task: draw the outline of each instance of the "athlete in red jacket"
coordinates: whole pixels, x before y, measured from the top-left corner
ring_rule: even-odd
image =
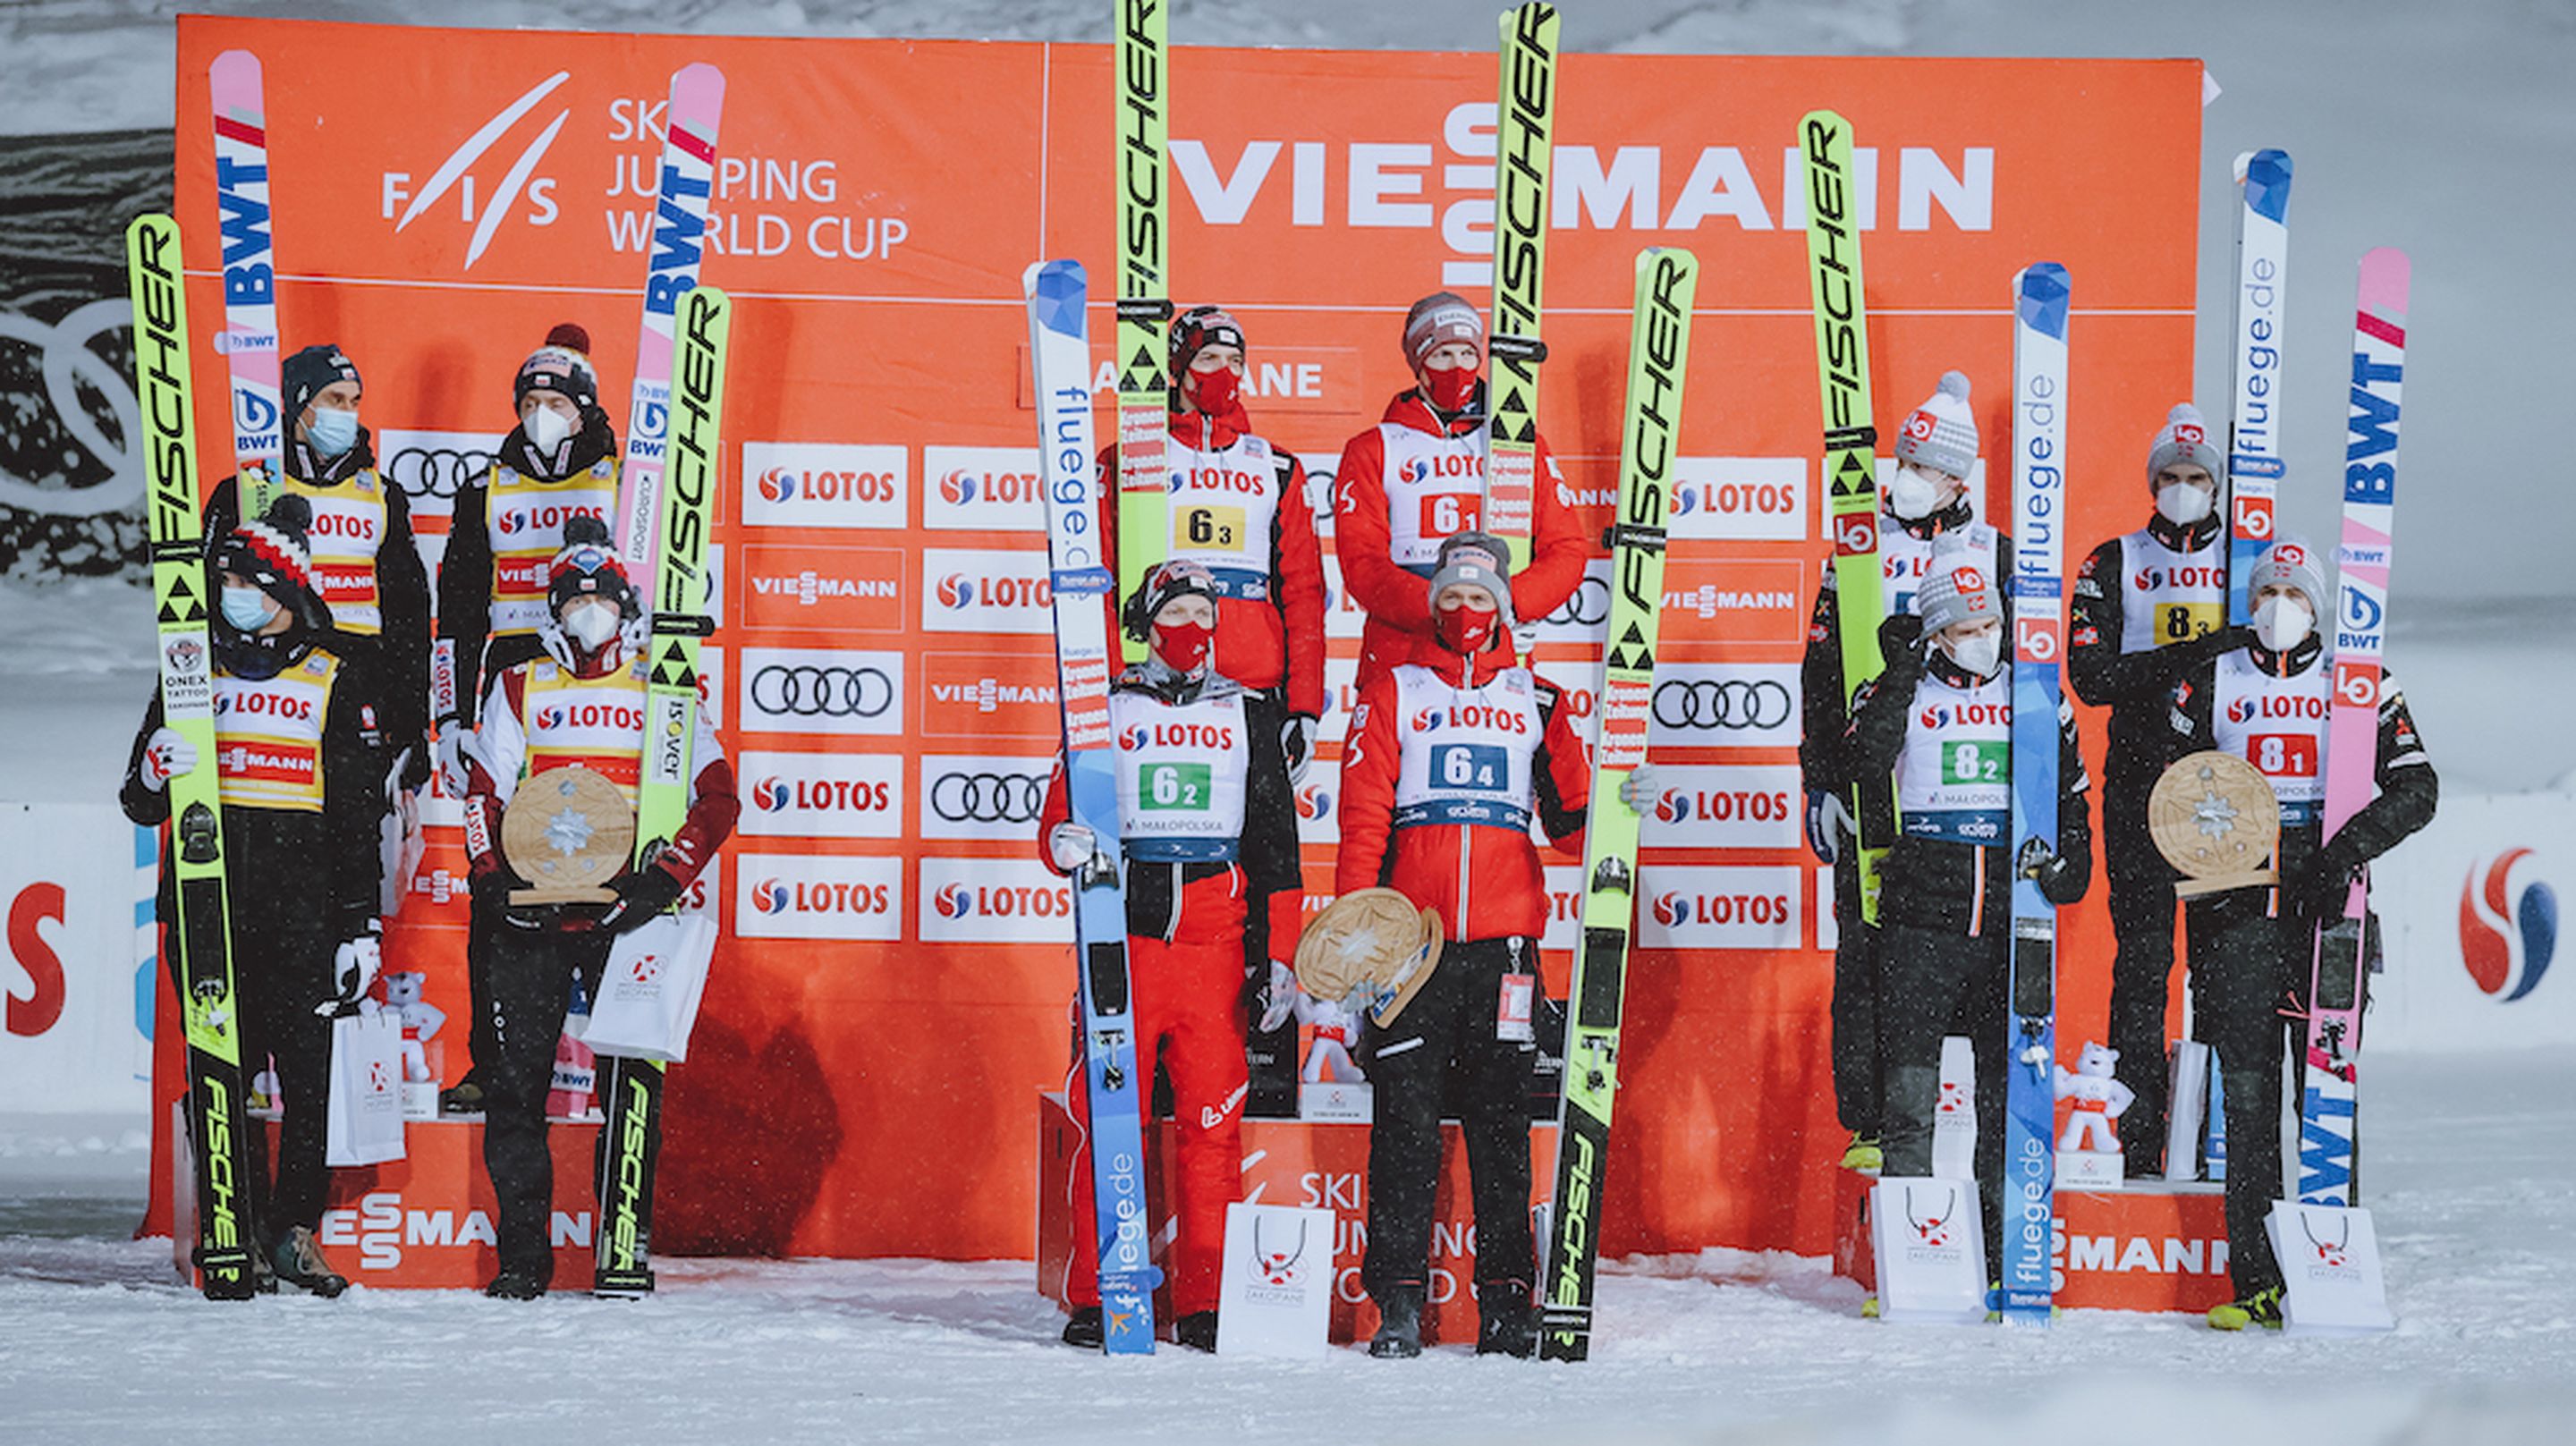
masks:
[[[1121,673],[1109,699],[1118,770],[1128,944],[1140,1077],[1149,1080],[1158,1060],[1171,1079],[1179,1155],[1170,1279],[1179,1341],[1214,1350],[1226,1205],[1239,1197],[1242,1107],[1247,1090],[1244,1007],[1246,959],[1284,961],[1293,957],[1303,909],[1294,811],[1279,753],[1281,713],[1270,695],[1243,687],[1211,666],[1219,594],[1209,569],[1185,560],[1165,563],[1150,575],[1129,615],[1150,646],[1147,659]],[[1092,1184],[1076,1171],[1071,1190],[1075,1233],[1065,1286],[1073,1314],[1063,1333],[1067,1343],[1096,1349],[1102,1341]],[[1057,871],[1070,874],[1092,860],[1099,843],[1089,828],[1071,821],[1061,766],[1051,782],[1037,834],[1041,853]],[[1089,1097],[1076,1078],[1068,1082],[1068,1103],[1078,1124],[1088,1129]]]
[[[1431,576],[1443,538],[1481,530],[1487,448],[1482,319],[1471,304],[1442,291],[1415,303],[1404,326],[1404,348],[1418,385],[1390,399],[1380,423],[1350,439],[1341,456],[1334,485],[1336,548],[1348,592],[1368,614],[1356,683],[1363,692],[1383,672],[1413,655],[1406,638],[1428,641],[1434,624],[1424,580]],[[1562,476],[1542,436],[1530,562],[1510,583],[1521,617],[1542,618],[1563,604],[1580,585],[1590,548],[1574,510],[1564,498]]]
[[[1484,534],[1461,534],[1442,544],[1434,577],[1422,590],[1434,632],[1363,690],[1343,762],[1337,892],[1387,885],[1441,916],[1446,941],[1430,978],[1394,1022],[1371,1032],[1365,1068],[1375,1088],[1364,1285],[1382,1313],[1371,1354],[1396,1358],[1419,1354],[1444,1089],[1456,1079],[1476,1206],[1479,1350],[1528,1355],[1534,1254],[1529,1224],[1528,1098],[1536,1046],[1531,1025],[1548,897],[1530,825],[1533,814],[1560,848],[1579,851],[1590,787],[1588,753],[1551,685],[1515,664],[1503,544]]]

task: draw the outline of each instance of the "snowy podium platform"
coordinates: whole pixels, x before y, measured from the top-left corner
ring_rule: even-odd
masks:
[[[2055,1194],[2055,1303],[2061,1307],[2200,1314],[2231,1299],[2222,1187],[2213,1183],[2174,1183],[2147,1179],[2130,1181],[2122,1190],[2090,1191],[2058,1190]],[[1875,1290],[1867,1206],[1875,1176],[1845,1169],[1837,1173],[1834,1272]]]
[[[1242,1199],[1254,1202],[1328,1208],[1336,1215],[1333,1250],[1335,1281],[1330,1337],[1337,1344],[1374,1334],[1378,1315],[1359,1282],[1366,1240],[1368,1124],[1246,1117],[1243,1123]],[[1435,1197],[1428,1308],[1423,1321],[1426,1342],[1475,1340],[1477,1320],[1472,1291],[1475,1243],[1464,1144],[1454,1121],[1443,1124],[1443,1161]],[[1066,1266],[1076,1242],[1071,1202],[1080,1182],[1080,1138],[1060,1093],[1046,1092],[1039,1100],[1039,1203],[1037,1271],[1039,1291],[1061,1304]],[[1157,1264],[1163,1264],[1171,1236],[1169,1171],[1175,1158],[1171,1120],[1157,1119],[1149,1131],[1148,1211]],[[1533,1205],[1543,1198],[1554,1176],[1557,1129],[1552,1122],[1531,1124]],[[1168,1299],[1157,1299],[1158,1319],[1169,1319]]]
[[[481,1289],[497,1271],[494,1199],[482,1162],[483,1127],[479,1117],[408,1122],[405,1159],[380,1166],[333,1169],[319,1236],[332,1264],[354,1284],[393,1289]],[[554,1255],[553,1289],[587,1291],[593,1274],[594,1152],[600,1124],[555,1122],[548,1133],[555,1174],[550,1229]],[[174,1254],[183,1262],[195,1232],[187,1150],[177,1151],[173,1198],[180,1214]],[[276,1125],[266,1121],[273,1149]]]

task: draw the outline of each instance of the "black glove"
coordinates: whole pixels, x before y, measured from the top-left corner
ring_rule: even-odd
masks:
[[[2083,891],[2070,862],[2057,854],[2046,842],[2034,835],[2023,842],[2015,857],[2016,876],[2033,880],[2044,897],[2053,905],[2067,905],[2079,901]]]
[[[402,767],[397,781],[400,789],[406,792],[416,791],[426,784],[430,778],[434,744],[425,732],[416,743],[406,748],[401,758]]]
[[[1876,631],[1883,660],[1891,665],[1916,649],[1922,638],[1922,620],[1917,614],[1891,613],[1883,619]]]
[[[616,936],[628,933],[665,911],[680,897],[683,885],[672,873],[658,866],[648,865],[643,869],[624,875],[612,884],[619,897],[597,921],[597,926]]]
[[[2293,881],[2289,893],[2289,902],[2300,917],[2312,922],[2324,922],[2341,916],[2351,884],[2361,865],[2330,842],[2318,851]]]

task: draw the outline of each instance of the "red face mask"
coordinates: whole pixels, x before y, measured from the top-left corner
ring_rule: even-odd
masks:
[[[1472,655],[1490,646],[1500,629],[1499,610],[1462,607],[1435,611],[1435,637],[1444,647],[1463,655]]]
[[[1168,625],[1158,624],[1152,628],[1153,650],[1167,665],[1182,673],[1194,673],[1206,663],[1212,652],[1214,629],[1206,624],[1193,621]]]
[[[1464,366],[1442,370],[1427,370],[1422,373],[1422,388],[1433,405],[1443,412],[1456,412],[1465,406],[1472,394],[1479,375],[1477,369]]]
[[[1188,398],[1199,411],[1214,416],[1222,415],[1234,408],[1239,392],[1240,377],[1231,367],[1222,367],[1210,372],[1189,372]]]

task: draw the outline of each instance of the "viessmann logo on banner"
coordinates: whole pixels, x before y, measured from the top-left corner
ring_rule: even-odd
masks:
[[[736,859],[735,933],[741,937],[892,942],[903,938],[902,859],[892,858],[745,853]]]
[[[923,526],[933,529],[984,532],[1026,532],[1043,537],[1045,524],[1042,476],[1036,451],[1030,448],[926,446],[923,453]]]
[[[901,530],[908,528],[911,487],[908,450],[901,445],[745,442],[739,474],[742,522],[753,526]]]
[[[924,550],[921,625],[926,632],[1053,634],[1053,620],[1046,553],[1024,549],[962,550],[931,548]]]
[[[1796,949],[1801,943],[1802,870],[1797,866],[1711,866],[1651,865],[1639,871],[1638,942],[1649,947],[1765,950]]]
[[[925,943],[1070,943],[1074,935],[1070,885],[1033,857],[1006,859],[923,859],[920,865],[918,937]]]
[[[901,838],[903,830],[903,759],[898,755],[744,751],[735,769],[742,791],[741,832],[748,836],[787,837]]]
[[[921,838],[949,840],[976,839],[1033,843],[1052,771],[1051,758],[925,755],[921,761],[921,796],[918,825]]]
[[[741,691],[739,725],[741,731],[896,736],[904,732],[904,656],[900,651],[744,647],[737,667]]]

